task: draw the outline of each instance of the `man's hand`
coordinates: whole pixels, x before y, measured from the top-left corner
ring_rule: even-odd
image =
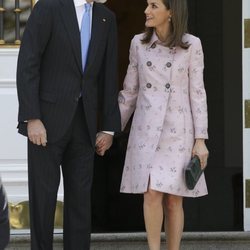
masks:
[[[34,120],[29,120],[27,125],[28,137],[31,142],[37,145],[39,145],[46,146],[47,140],[47,135],[46,130],[41,120],[39,119],[32,119]]]
[[[96,153],[101,156],[103,156],[104,155],[106,150],[108,150],[111,146],[113,142],[113,135],[108,134],[103,132],[99,132],[97,135],[96,140]]]

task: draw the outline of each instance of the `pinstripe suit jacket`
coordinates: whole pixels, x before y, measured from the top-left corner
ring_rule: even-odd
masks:
[[[18,126],[20,134],[27,135],[27,130],[25,121],[31,119],[41,119],[44,124],[47,131],[48,142],[55,142],[65,133],[71,122],[76,109],[80,93],[82,93],[84,109],[89,131],[94,146],[95,142],[95,136],[97,129],[97,112],[99,120],[99,130],[120,131],[120,115],[117,100],[117,39],[115,19],[114,14],[102,4],[94,3],[93,9],[92,28],[92,33],[85,72],[82,72],[81,57],[80,34],[73,0],[39,0],[35,6],[28,20],[23,37],[18,59],[17,76],[17,87],[19,103]]]

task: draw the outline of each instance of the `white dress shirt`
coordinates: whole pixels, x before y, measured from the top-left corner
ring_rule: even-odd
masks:
[[[81,30],[81,26],[82,18],[85,12],[84,4],[88,2],[85,0],[74,0],[74,4],[75,6],[76,12],[79,28],[79,30]],[[90,31],[91,33],[92,23],[92,14],[93,6],[93,2],[90,2],[91,6],[90,13]]]
[[[74,0],[74,4],[75,6],[76,12],[79,28],[79,30],[81,30],[81,26],[82,18],[85,12],[84,4],[88,2],[85,0]],[[90,13],[90,33],[92,29],[92,20],[93,6],[93,2],[90,2],[91,6]],[[102,131],[102,132],[112,135],[114,135],[114,132],[108,131]]]

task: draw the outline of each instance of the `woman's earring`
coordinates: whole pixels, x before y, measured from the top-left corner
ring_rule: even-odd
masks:
[[[170,22],[172,21],[172,17],[170,15],[168,18],[169,23]]]

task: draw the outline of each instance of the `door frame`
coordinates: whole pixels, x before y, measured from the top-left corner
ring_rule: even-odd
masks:
[[[250,27],[248,24],[248,29],[246,33],[246,22],[250,22],[250,0],[243,0],[242,5],[242,38],[243,36],[242,43],[242,68],[243,84],[242,88],[243,92],[242,94],[243,102],[243,179],[244,201],[244,231],[250,231],[250,172],[250,133],[249,118],[246,114],[250,111],[246,104],[250,102],[250,75],[249,71],[250,59],[250,47],[249,42],[250,30],[249,32]],[[248,43],[247,41],[248,38]]]

